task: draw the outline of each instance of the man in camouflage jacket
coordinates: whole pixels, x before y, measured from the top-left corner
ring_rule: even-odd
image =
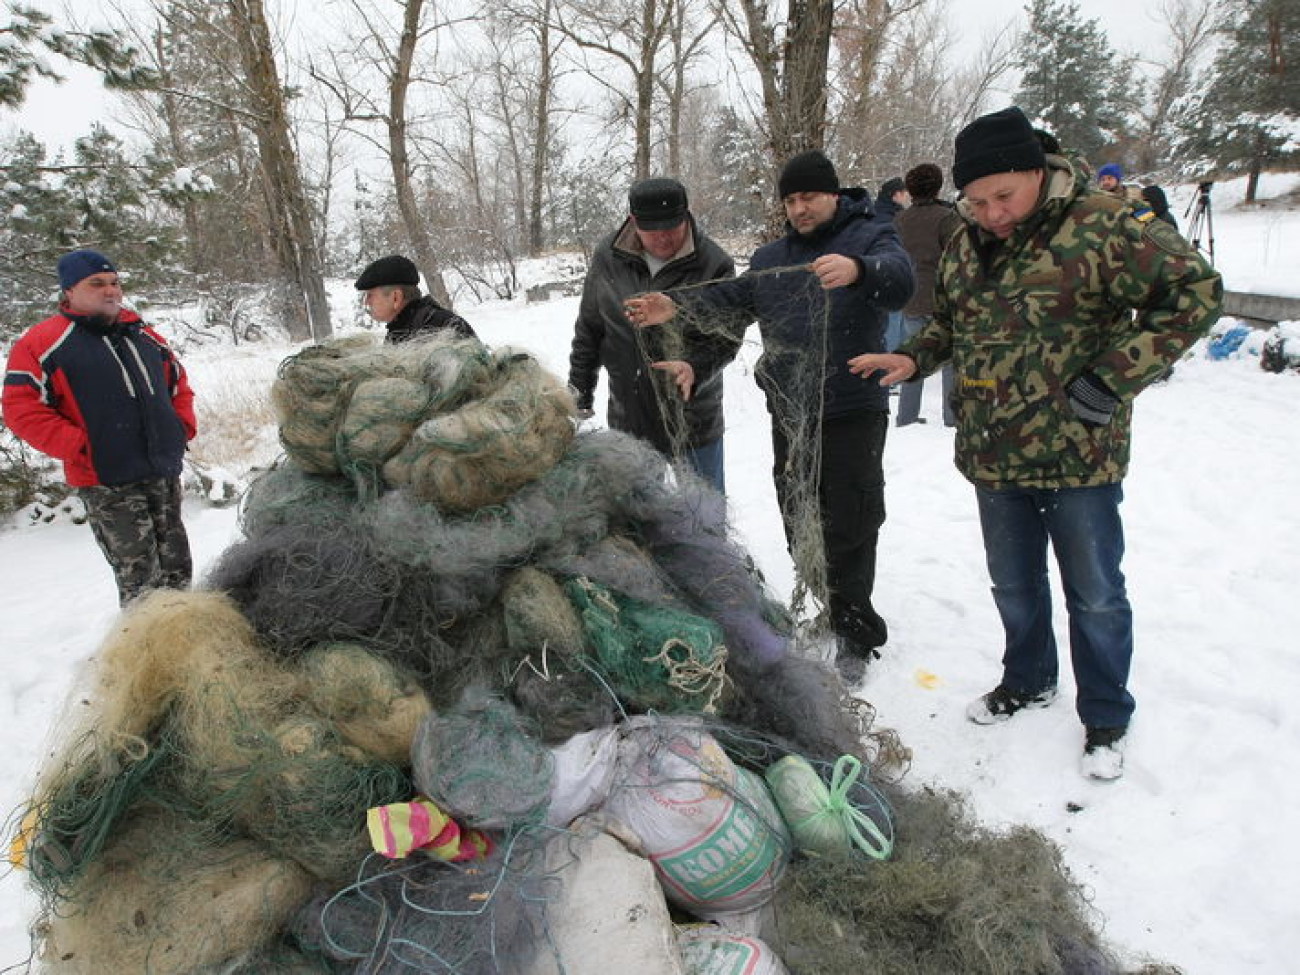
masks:
[[[994,596],[1007,634],[999,687],[972,703],[967,716],[980,725],[1005,720],[1024,708],[1048,705],[1055,696],[1058,670],[1047,566],[1049,540],[1059,563],[1070,619],[1071,651],[1078,692],[1076,709],[1086,729],[1083,772],[1107,780],[1122,774],[1122,746],[1135,701],[1126,688],[1132,652],[1132,620],[1121,567],[1124,537],[1118,510],[1129,460],[1132,400],[1214,325],[1223,295],[1219,275],[1171,227],[1121,198],[1089,188],[1086,172],[1063,156],[1045,155],[1024,113],[1014,107],[977,119],[957,136],[953,180],[965,192],[960,208],[967,225],[950,242],[939,265],[934,320],[894,355],[861,355],[849,363],[854,373],[888,384],[931,373],[950,360],[956,372],[956,466],[975,485]]]

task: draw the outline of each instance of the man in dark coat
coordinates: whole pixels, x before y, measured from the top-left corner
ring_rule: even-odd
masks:
[[[365,268],[355,283],[355,289],[364,292],[364,304],[371,317],[387,326],[385,342],[393,344],[450,330],[461,337],[476,337],[472,328],[464,319],[442,306],[431,296],[423,295],[419,287],[420,275],[415,263],[402,256],[392,255],[374,261]]]
[[[596,247],[585,282],[571,348],[569,381],[579,409],[590,415],[600,367],[606,368],[609,384],[607,422],[610,427],[648,441],[668,457],[683,458],[721,493],[725,491],[723,443],[723,369],[738,347],[728,334],[707,335],[675,329],[644,331],[634,328],[624,313],[623,301],[639,292],[678,287],[735,276],[734,262],[724,250],[701,231],[689,209],[686,189],[678,180],[656,177],[637,182],[629,192],[629,215],[618,230]]]
[[[898,177],[893,177],[886,180],[882,185],[875,202],[875,214],[877,218],[882,220],[896,222],[898,215],[905,210],[911,203],[910,192],[907,188],[905,179]]]
[[[795,155],[784,167],[777,186],[788,220],[786,235],[756,250],[746,275],[674,295],[650,294],[627,301],[628,313],[636,325],[668,322],[682,305],[689,317],[704,317],[716,309],[739,310],[759,323],[764,350],[755,371],[772,417],[775,483],[787,537],[801,578],[818,570],[799,558],[798,493],[805,488],[815,497],[825,555],[824,566],[830,623],[838,638],[837,665],[848,683],[860,681],[867,661],[888,639],[887,625],[872,605],[878,532],[885,518],[883,452],[888,426],[888,393],[884,388],[856,381],[846,364],[854,355],[882,351],[886,312],[902,308],[915,288],[911,263],[891,223],[874,218],[869,196],[862,189],[841,189],[833,164],[818,150]]]
[[[900,343],[919,333],[933,314],[936,269],[947,241],[963,222],[954,207],[938,197],[944,181],[942,171],[934,163],[921,163],[907,172],[905,181],[912,205],[895,217],[895,225],[904,246],[913,260],[917,285],[915,293],[903,311]],[[926,422],[920,415],[924,379],[917,379],[903,385],[900,393],[896,423],[900,427]],[[953,371],[950,363],[942,372],[943,418],[946,427],[955,427],[955,416],[950,402],[953,389]]]
[[[897,225],[898,217],[905,212],[911,201],[904,179],[892,176],[883,183],[875,201],[874,208],[876,219]],[[887,317],[884,343],[886,351],[893,351],[903,339],[903,311],[890,311]]]
[[[25,442],[63,463],[65,479],[84,501],[91,529],[113,572],[121,606],[151,588],[187,589],[192,575],[191,551],[182,518],[181,476],[187,443],[196,434],[194,396],[184,369],[162,336],[125,305],[116,267],[100,252],[84,249],[65,254],[57,264],[62,297],[56,313],[23,333],[10,351],[3,389],[3,415],[10,430]]]

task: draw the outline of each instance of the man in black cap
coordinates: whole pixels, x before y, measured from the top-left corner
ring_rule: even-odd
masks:
[[[371,318],[387,325],[386,342],[392,344],[449,330],[462,337],[476,337],[472,328],[464,319],[442,306],[430,296],[421,294],[419,270],[412,261],[400,255],[391,255],[374,261],[365,268],[355,283],[355,289],[364,292],[364,305]]]
[[[958,209],[965,222],[948,244],[938,264],[933,318],[894,355],[862,355],[849,366],[876,386],[930,374],[951,360],[955,373],[956,465],[975,487],[988,571],[1005,634],[1001,681],[967,708],[969,719],[980,725],[1004,722],[1024,710],[1045,707],[1056,698],[1058,671],[1047,554],[1053,548],[1068,611],[1077,713],[1086,729],[1081,771],[1092,779],[1109,780],[1122,775],[1124,741],[1135,703],[1126,687],[1133,649],[1132,619],[1121,563],[1125,545],[1119,509],[1129,460],[1132,401],[1210,328],[1218,316],[1223,289],[1219,276],[1185,240],[1152,213],[1090,186],[1087,172],[1064,155],[1048,154],[1024,114],[1015,106],[973,120],[956,138],[953,179],[964,195]]]
[[[725,492],[723,441],[723,367],[733,358],[738,346],[729,335],[705,335],[672,328],[649,334],[633,327],[624,313],[624,300],[643,291],[678,287],[734,276],[734,263],[727,253],[701,231],[689,209],[686,188],[675,179],[656,177],[637,182],[629,191],[629,215],[618,230],[596,248],[586,277],[571,347],[569,382],[580,410],[590,417],[600,367],[609,374],[607,425],[648,441],[668,457],[682,459],[721,492]]]
[[[848,359],[861,353],[883,351],[886,312],[903,308],[914,288],[912,265],[891,223],[875,219],[869,195],[862,188],[841,188],[834,165],[822,152],[813,149],[790,158],[779,176],[778,189],[788,222],[786,235],[756,250],[747,273],[733,280],[668,295],[654,292],[626,302],[632,322],[644,326],[671,321],[681,306],[687,319],[704,320],[720,310],[758,320],[764,349],[755,371],[772,417],[773,475],[787,538],[801,580],[828,603],[830,625],[838,638],[836,663],[847,683],[856,684],[864,675],[867,662],[888,639],[888,626],[872,605],[878,533],[885,519],[883,453],[888,426],[887,390],[859,382],[847,370]],[[807,546],[808,529],[820,530],[821,552]],[[825,590],[814,581],[824,575]]]
[[[63,296],[56,313],[23,333],[10,351],[3,389],[3,419],[14,434],[37,449],[63,462],[65,480],[85,503],[89,525],[114,574],[121,606],[150,588],[187,588],[192,577],[191,552],[183,521],[181,473],[188,441],[196,435],[194,396],[182,365],[162,336],[125,305],[116,267],[101,253],[83,248],[64,255],[58,262],[58,277]]]

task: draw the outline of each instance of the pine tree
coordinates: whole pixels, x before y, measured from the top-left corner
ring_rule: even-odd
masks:
[[[1206,86],[1206,94],[1185,125],[1183,149],[1191,164],[1215,168],[1225,174],[1248,174],[1246,200],[1254,200],[1260,174],[1267,168],[1297,154],[1297,122],[1300,118],[1300,0],[1224,0],[1219,29],[1223,40]]]
[[[90,247],[107,252],[128,277],[128,290],[137,298],[147,293],[156,298],[169,288],[185,287],[186,281],[174,258],[179,249],[180,226],[176,208],[188,195],[204,193],[205,185],[178,178],[174,169],[158,160],[131,153],[118,138],[99,126],[75,142],[70,158],[49,158],[43,144],[25,132],[0,149],[0,211],[8,218],[0,224],[0,251],[6,256],[0,274],[0,317],[6,337],[11,337],[51,312],[57,297],[56,262],[63,253],[78,247]]]
[[[1103,147],[1120,139],[1126,127],[1127,119],[1137,100],[1138,91],[1130,66],[1121,63],[1095,19],[1083,20],[1074,0],[1034,0],[1027,9],[1030,21],[1016,65],[1023,73],[1016,100],[1027,115],[1042,122],[1068,148],[1098,162]]]
[[[62,81],[60,74],[42,58],[42,53],[51,53],[95,69],[103,76],[105,84],[111,87],[127,87],[152,81],[153,75],[149,68],[140,63],[137,51],[121,32],[105,30],[67,32],[56,28],[50,14],[16,3],[6,3],[7,21],[0,21],[0,107],[15,108],[22,104],[29,84],[38,76]]]

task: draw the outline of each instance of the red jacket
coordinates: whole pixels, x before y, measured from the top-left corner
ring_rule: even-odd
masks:
[[[134,312],[124,309],[110,327],[62,310],[24,333],[10,351],[3,389],[3,414],[10,431],[37,449],[63,462],[66,482],[72,486],[115,485],[180,476],[187,441],[197,433],[192,394],[185,371],[164,339],[144,324]]]

